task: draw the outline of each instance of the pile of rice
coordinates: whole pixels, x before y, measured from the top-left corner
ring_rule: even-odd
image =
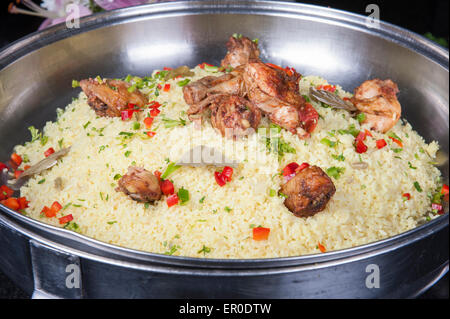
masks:
[[[163,105],[153,125],[157,134],[153,138],[143,139],[138,134],[124,141],[119,132],[146,132],[141,120],[141,129],[133,130],[133,121],[98,117],[88,105],[84,92],[63,110],[59,110],[57,122],[47,122],[42,133],[49,138],[44,147],[39,140],[14,148],[18,154],[29,159],[28,166],[44,158],[43,152],[50,147],[56,149],[71,146],[71,151],[53,168],[31,179],[20,191],[30,202],[26,215],[44,222],[59,226],[58,219],[41,216],[42,208],[57,201],[66,208],[58,213],[58,217],[72,213],[79,233],[112,244],[157,253],[210,258],[264,258],[319,253],[319,243],[329,251],[360,245],[392,236],[411,229],[424,222],[430,209],[430,200],[427,195],[438,187],[441,172],[430,163],[438,150],[437,142],[427,143],[405,122],[400,122],[391,130],[403,140],[403,151],[397,154],[392,150],[399,147],[384,134],[372,132],[373,136],[365,141],[370,151],[360,155],[354,151],[354,136],[337,134],[338,130],[348,128],[352,123],[359,130],[360,124],[346,112],[323,107],[311,101],[320,114],[319,123],[311,138],[305,141],[284,130],[281,134],[283,140],[295,149],[296,153],[287,153],[279,160],[278,155],[267,151],[265,143],[256,135],[235,142],[224,138],[212,128],[209,121],[203,123],[202,130],[195,129],[194,124],[188,121],[186,126],[166,128],[161,121],[163,115],[170,119],[186,118],[185,111],[189,108],[183,99],[182,88],[177,84],[181,79],[166,81],[172,85],[168,93],[162,90],[157,98],[147,89],[142,90]],[[229,158],[241,162],[234,171],[233,180],[220,188],[214,178],[215,167],[192,168],[183,166],[170,176],[177,190],[182,187],[190,191],[190,200],[184,205],[178,205],[168,208],[164,197],[153,205],[146,205],[132,200],[122,192],[116,192],[118,174],[124,175],[130,165],[140,166],[150,171],[164,171],[170,161],[175,162],[193,146],[202,144],[215,147]],[[274,195],[272,190],[278,191],[282,182],[279,171],[290,162],[307,163],[321,167],[325,171],[332,166],[346,169],[338,179],[333,178],[337,192],[323,211],[310,218],[297,218],[283,205],[284,197]],[[301,94],[308,94],[309,87],[328,83],[318,76],[306,76],[299,81]],[[270,238],[265,241],[253,241],[251,228],[256,226],[270,227]],[[362,160],[370,166],[364,170],[352,168],[351,164]],[[210,73],[196,66],[193,81]],[[388,146],[380,150],[376,148],[375,141],[382,138],[388,142]],[[62,177],[64,190],[55,189],[55,180]],[[337,142],[334,148],[320,142],[324,138]],[[352,96],[337,86],[340,97]],[[411,200],[404,200],[403,193],[411,193]],[[344,162],[336,159],[339,154],[345,156]],[[415,188],[415,181],[420,185],[422,193]],[[262,126],[268,126],[267,120],[263,120]]]

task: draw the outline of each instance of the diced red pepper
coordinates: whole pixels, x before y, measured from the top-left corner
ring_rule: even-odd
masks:
[[[62,209],[62,205],[58,202],[57,201],[53,202],[53,203],[51,207],[51,210],[55,212],[56,213],[60,210]]]
[[[4,171],[2,170],[6,168],[7,169],[8,169],[7,165],[1,162],[0,163],[0,172]]]
[[[20,165],[22,162],[22,157],[15,153],[14,152],[11,156],[11,160],[15,165],[20,166]]]
[[[397,144],[402,148],[403,148],[403,143],[399,140],[390,136],[389,137],[390,139]]]
[[[161,84],[158,84],[157,86],[158,90],[161,90],[162,88]]]
[[[156,108],[154,108],[150,110],[150,114],[152,117],[156,117],[160,112],[160,110]]]
[[[365,135],[368,136],[373,137],[372,133],[368,130],[366,128],[365,131]]]
[[[45,151],[44,153],[45,157],[47,157],[56,152],[55,151],[51,146],[50,148]]]
[[[225,179],[224,178],[220,172],[217,171],[214,173],[215,179],[217,183],[220,187],[224,186],[226,183]]]
[[[41,212],[42,215],[43,213],[46,217],[51,218],[56,216],[56,212],[50,209],[49,207],[45,206],[44,206]]]
[[[28,207],[29,200],[28,202],[26,198],[26,197],[22,197],[18,198],[19,205],[19,209],[24,209]]]
[[[179,198],[177,194],[174,194],[167,197],[166,202],[169,208],[170,207],[171,207],[177,204],[178,204],[179,200]]]
[[[411,198],[411,197],[410,193],[405,193],[401,196],[404,197],[408,200],[412,199]]]
[[[317,245],[319,249],[322,253],[325,253],[326,252],[326,248],[320,243],[317,244],[319,245]]]
[[[443,208],[443,206],[439,204],[433,203],[432,204],[432,209],[437,211],[441,211]]]
[[[156,135],[156,132],[150,131],[146,132],[146,134],[150,137],[152,137]]]
[[[383,139],[379,139],[381,140],[377,140],[376,143],[377,148],[380,149],[384,148],[387,144],[387,142]]]
[[[13,197],[10,197],[10,198],[3,200],[0,203],[9,208],[16,211],[17,210],[21,207],[20,206],[18,199]]]
[[[292,174],[295,174],[296,170],[296,169],[300,167],[300,165],[295,162],[293,162],[285,166],[282,170],[282,175],[284,176],[288,176]]]
[[[15,179],[18,179],[23,172],[23,170],[15,170],[14,173]]]
[[[297,73],[295,69],[291,67],[287,67],[284,69],[288,76],[292,76],[296,73]]]
[[[60,224],[65,224],[73,220],[73,218],[72,214],[71,214],[64,216],[58,219]]]
[[[361,154],[367,152],[368,148],[363,142],[364,141],[366,137],[366,133],[361,131],[355,139],[356,143],[355,148],[356,146],[356,152]]]
[[[162,191],[164,195],[170,195],[174,194],[174,186],[172,182],[169,180],[167,179],[162,181],[160,186]]]
[[[315,89],[328,91],[334,93],[336,90],[336,86],[334,85],[320,85],[316,87],[317,88]]]
[[[128,103],[128,109],[134,110],[136,107],[136,105],[131,103]]]
[[[441,193],[441,194],[445,195],[443,196],[449,195],[449,186],[445,184],[442,186]]]
[[[4,200],[12,196],[14,192],[12,189],[5,185],[1,185],[0,188],[0,200]]]
[[[32,166],[28,165],[25,165],[24,168],[24,170],[26,170],[30,168]]]
[[[162,172],[161,172],[157,170],[154,172],[154,174],[158,179],[158,180],[161,185],[161,178]]]
[[[168,71],[172,70],[172,68],[168,67],[164,67],[163,70]]]
[[[347,97],[344,97],[343,100],[346,101],[351,101],[351,99]]]
[[[126,121],[131,119],[135,110],[131,109],[129,109],[121,111],[121,117],[122,121]]]
[[[232,179],[233,172],[233,168],[228,166],[227,166],[223,168],[222,174],[222,178],[227,181],[230,182]]]
[[[163,90],[163,91],[168,92],[169,92],[171,85],[169,84],[165,84]]]
[[[356,143],[356,152],[361,154],[367,152],[368,148],[362,141],[358,140]]]
[[[150,129],[152,125],[154,119],[152,118],[154,117],[147,117],[144,119],[144,123],[147,129]]]
[[[156,101],[153,101],[149,103],[148,107],[151,108],[158,108],[162,105]]]
[[[299,117],[299,119],[302,124],[303,129],[308,133],[312,133],[316,127],[318,123],[319,115],[315,108],[309,103],[305,103],[303,107],[301,107],[298,113]]]
[[[259,227],[255,227],[254,229],[253,227],[253,240],[258,241],[267,240],[269,236],[270,232],[270,228]]]

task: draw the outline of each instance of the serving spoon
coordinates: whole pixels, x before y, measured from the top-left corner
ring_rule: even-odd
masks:
[[[22,173],[17,179],[13,180],[7,180],[7,186],[16,191],[20,189],[30,177],[52,167],[57,164],[57,162],[60,158],[64,156],[70,151],[71,147],[67,147],[69,148],[64,148],[50,155],[37,163],[33,165]],[[8,174],[6,170],[1,173],[3,174]]]

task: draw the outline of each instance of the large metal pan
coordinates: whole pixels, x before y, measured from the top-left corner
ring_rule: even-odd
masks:
[[[75,94],[71,87],[71,80],[99,74],[106,77],[118,77],[127,74],[145,75],[162,66],[195,65],[204,61],[217,64],[225,52],[224,45],[228,36],[236,32],[259,38],[263,49],[263,59],[282,65],[291,65],[304,74],[321,75],[349,90],[366,79],[377,77],[394,79],[402,90],[399,97],[404,109],[404,115],[427,141],[438,140],[443,150],[448,153],[449,143],[449,94],[448,51],[409,31],[384,23],[377,28],[369,28],[365,17],[320,7],[283,3],[244,1],[195,1],[142,6],[99,14],[81,19],[81,29],[68,29],[61,25],[23,38],[0,52],[0,153],[5,160],[14,145],[27,140],[27,126],[42,127],[47,120],[55,119],[55,109],[67,104]],[[0,268],[26,291],[38,296],[73,297],[261,297],[411,297],[419,294],[432,284],[448,270],[448,213],[413,230],[385,240],[354,248],[317,255],[259,260],[215,260],[157,255],[110,245],[36,221],[1,207],[0,218]],[[447,180],[449,170],[447,164],[441,168]],[[78,275],[79,268],[80,285],[78,289],[73,276]]]

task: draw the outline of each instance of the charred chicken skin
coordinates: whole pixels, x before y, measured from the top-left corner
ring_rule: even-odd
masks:
[[[128,195],[134,200],[142,202],[151,202],[156,201],[160,199],[162,195],[158,178],[150,172],[140,167],[130,166],[127,173],[118,181],[118,186],[115,191],[120,191]]]
[[[243,77],[250,100],[269,117],[272,122],[286,129],[302,138],[307,138],[317,125],[318,117],[317,111],[309,104],[307,104],[303,97],[299,94],[298,80],[302,76],[293,70],[288,71],[257,61],[251,61],[246,65]]]
[[[324,210],[327,204],[336,191],[334,184],[328,175],[320,168],[316,166],[311,166],[302,170],[281,187],[281,192],[287,196],[284,203],[287,208],[297,217],[307,217],[312,216],[321,211]]]
[[[387,80],[374,79],[363,82],[359,87],[355,89],[354,96],[351,100],[358,110],[366,115],[364,123],[368,123],[372,129],[382,133],[389,131],[398,121],[401,115],[401,106],[396,96],[399,91],[397,85],[389,79]]]
[[[80,80],[80,86],[88,98],[88,103],[98,116],[105,117],[117,117],[121,116],[121,111],[129,108],[129,103],[140,107],[144,107],[148,102],[147,98],[137,89],[132,92],[127,91],[131,84],[120,80],[107,79],[100,82],[96,79],[88,78],[90,79]]]
[[[216,129],[224,136],[230,138],[234,138],[247,135],[257,129],[261,118],[261,113],[251,102],[246,99],[236,95],[216,94],[208,97],[200,103],[192,106],[187,112],[191,119],[193,115],[199,114],[208,108],[211,110],[211,125]]]

